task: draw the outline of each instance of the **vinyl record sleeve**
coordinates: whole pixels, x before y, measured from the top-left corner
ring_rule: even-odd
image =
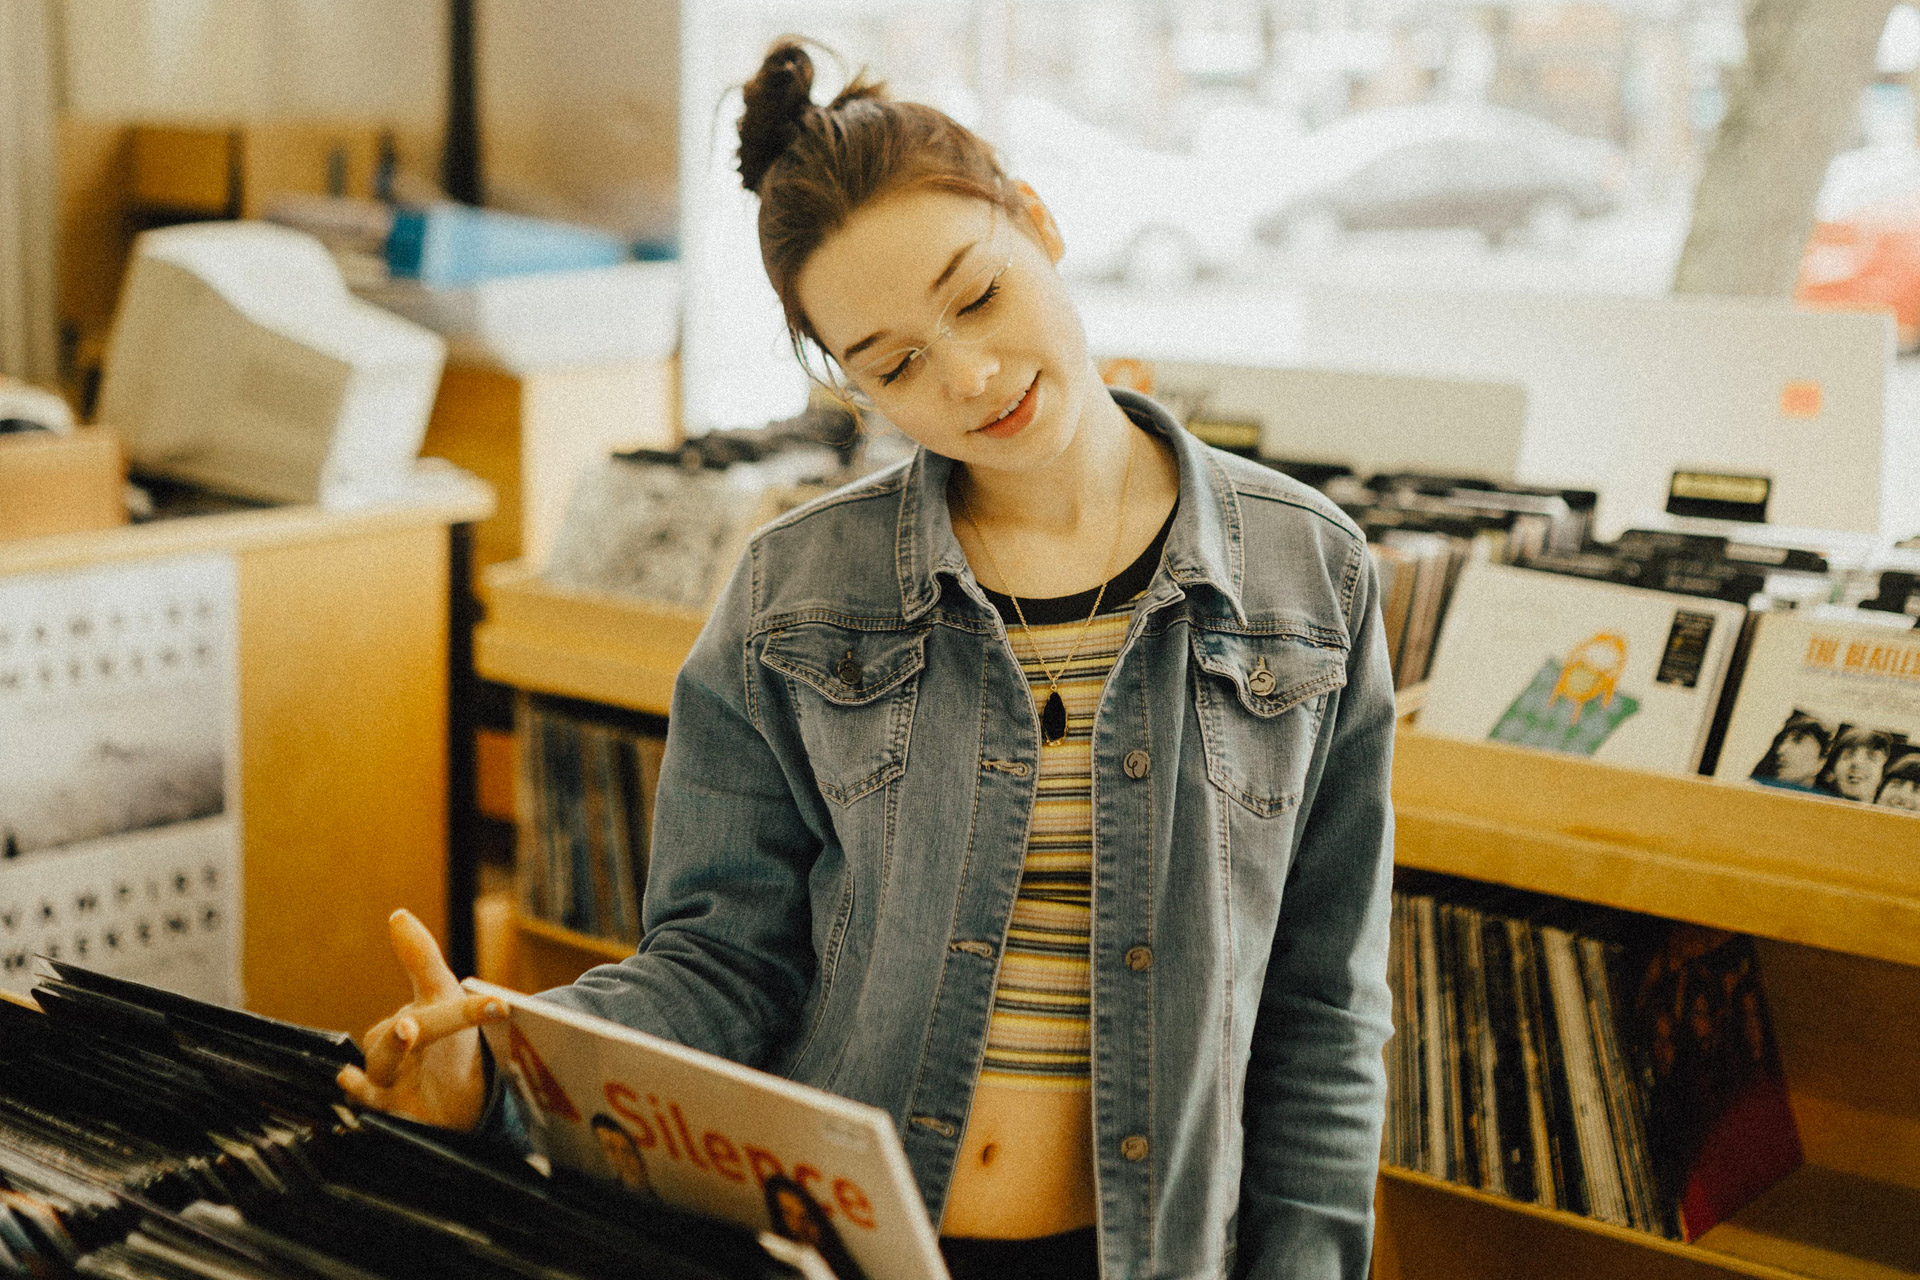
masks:
[[[1650,771],[1683,774],[1697,769],[1729,661],[1747,612],[1742,605],[1475,561],[1468,566],[1452,599],[1429,678],[1430,692],[1416,723],[1423,731],[1465,739],[1504,741],[1550,749]]]
[[[1877,620],[1841,621],[1791,611],[1758,616],[1751,647],[1715,773],[1717,779],[1814,793],[1911,812],[1920,812],[1920,629],[1891,627]]]
[[[497,997],[509,1007],[509,1017],[483,1028],[493,1055],[526,1109],[532,1142],[553,1164],[606,1180],[618,1179],[637,1193],[795,1239],[824,1229],[825,1243],[808,1240],[833,1262],[836,1242],[870,1280],[946,1280],[934,1231],[891,1120],[883,1111],[548,1002],[470,979],[465,989]]]

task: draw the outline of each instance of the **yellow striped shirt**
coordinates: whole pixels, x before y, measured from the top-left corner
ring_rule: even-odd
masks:
[[[1096,617],[1087,623],[1094,593],[1054,600],[1021,600],[1021,608],[1033,626],[1023,627],[1009,597],[988,593],[1005,620],[1010,641],[1029,684],[1038,716],[1053,690],[1042,664],[1054,670],[1067,715],[1067,733],[1058,744],[1041,743],[1034,809],[1019,887],[1000,966],[979,1083],[1008,1087],[1071,1092],[1090,1089],[1090,958],[1092,891],[1091,729],[1100,698],[1131,623],[1134,605],[1157,568],[1172,515],[1155,540],[1132,565],[1111,580]]]
[[[1090,1079],[1090,941],[1092,874],[1091,729],[1098,702],[1132,617],[1132,603],[1124,600],[1108,607],[1090,624],[1058,686],[1067,712],[1067,734],[1057,745],[1042,742],[1032,820],[1021,879],[1002,958],[990,1021],[981,1083],[1040,1089],[1086,1090]],[[1034,648],[1057,673],[1084,625],[1084,618],[1067,623],[1009,628],[1010,639],[1029,682],[1038,714],[1052,691]]]

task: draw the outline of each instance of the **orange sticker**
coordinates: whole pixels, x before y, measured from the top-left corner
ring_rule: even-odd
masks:
[[[1781,392],[1780,407],[1781,416],[1799,418],[1811,418],[1819,416],[1822,408],[1823,392],[1821,383],[1814,381],[1795,381],[1785,383]]]

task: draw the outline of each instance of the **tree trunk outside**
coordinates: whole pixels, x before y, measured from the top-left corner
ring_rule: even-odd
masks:
[[[1813,222],[1815,202],[1830,162],[1853,126],[1860,92],[1872,75],[1878,41],[1895,0],[1748,0],[1745,22],[1749,61],[1730,91],[1729,107],[1707,158],[1696,193],[1690,230],[1675,275],[1672,292],[1790,298]]]

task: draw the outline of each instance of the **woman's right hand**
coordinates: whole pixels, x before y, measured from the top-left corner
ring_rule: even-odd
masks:
[[[451,1129],[470,1130],[479,1123],[486,1101],[486,1085],[478,1025],[506,1018],[507,1010],[497,998],[465,992],[445,961],[431,933],[411,912],[400,908],[389,919],[392,946],[413,987],[413,1000],[374,1026],[361,1039],[366,1069],[347,1065],[339,1073],[336,1081],[350,1098],[361,1105]]]

